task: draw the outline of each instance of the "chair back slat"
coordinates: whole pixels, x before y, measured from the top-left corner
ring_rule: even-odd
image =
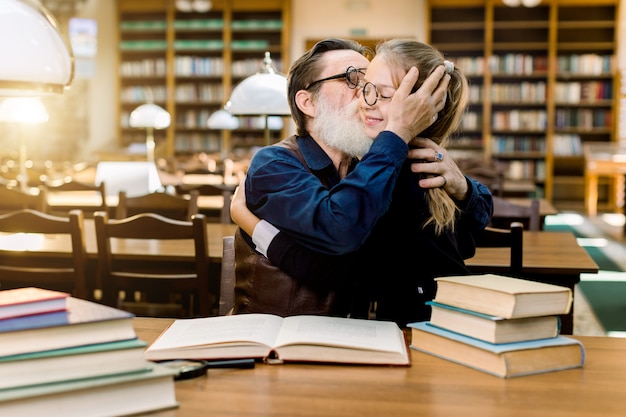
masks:
[[[106,198],[106,186],[104,181],[98,184],[79,181],[74,179],[70,179],[59,184],[48,184],[45,186],[48,196],[51,193],[70,193],[68,194],[90,191],[97,193],[100,199],[99,205],[93,211],[99,210],[104,211],[108,209]],[[54,214],[49,207],[48,205],[49,213]]]
[[[198,193],[192,190],[187,197],[169,194],[162,192],[156,192],[138,196],[128,196],[125,191],[120,191],[116,211],[116,218],[121,219],[129,217],[137,214],[150,212],[160,214],[166,217],[181,220],[185,220],[189,221],[193,215],[198,214]]]
[[[7,233],[25,233],[47,235],[66,235],[71,243],[71,249],[66,257],[37,256],[37,261],[33,261],[34,251],[25,256],[23,251],[7,249],[0,250],[0,288],[5,289],[32,286],[67,292],[78,298],[93,298],[88,292],[85,275],[87,257],[85,238],[84,218],[82,210],[71,210],[68,216],[56,216],[30,209],[24,209],[0,215],[0,232]]]
[[[0,214],[22,209],[30,209],[42,212],[48,212],[46,187],[41,186],[38,189],[38,194],[33,194],[22,191],[19,189],[0,185]]]

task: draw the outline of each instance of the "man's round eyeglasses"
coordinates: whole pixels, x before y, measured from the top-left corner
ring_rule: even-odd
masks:
[[[314,81],[307,86],[304,90],[308,90],[316,84],[331,80],[339,80],[344,79],[347,85],[350,89],[354,89],[362,84],[362,80],[364,73],[365,69],[359,68],[358,69],[350,65],[344,73],[337,74],[329,77]]]
[[[376,85],[371,82],[367,82],[363,87],[363,97],[366,103],[371,106],[375,105],[379,99],[382,100],[389,100],[393,97],[389,96],[385,96],[379,93]]]

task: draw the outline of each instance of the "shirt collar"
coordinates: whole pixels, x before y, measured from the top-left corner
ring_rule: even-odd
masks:
[[[319,171],[334,165],[331,159],[310,135],[306,136],[297,136],[297,142],[300,150],[309,168],[315,171]]]

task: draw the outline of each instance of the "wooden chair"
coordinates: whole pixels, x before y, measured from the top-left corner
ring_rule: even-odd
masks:
[[[32,194],[22,191],[18,188],[4,186],[0,186],[0,213],[7,213],[23,209],[30,209],[42,212],[47,212],[47,192],[45,187],[39,187],[39,194]]]
[[[170,219],[185,220],[189,221],[193,215],[198,214],[198,192],[191,190],[188,196],[173,195],[162,192],[157,192],[146,194],[140,196],[128,197],[125,191],[119,191],[119,198],[115,217],[120,220],[137,214],[149,212],[159,214]]]
[[[98,253],[98,278],[103,294],[102,303],[131,311],[139,315],[174,317],[183,317],[208,316],[212,314],[215,297],[209,292],[209,264],[206,219],[202,214],[195,214],[189,222],[172,219],[153,213],[144,213],[122,219],[109,219],[106,212],[96,212],[94,216]],[[188,239],[194,241],[195,253],[195,263],[159,260],[159,254],[128,254],[134,239]],[[115,245],[125,245],[125,256],[116,253]],[[125,297],[120,298],[121,292]]]
[[[210,209],[203,209],[203,214],[215,218],[219,223],[233,223],[230,214],[230,208],[232,196],[234,192],[235,187],[223,184],[202,184],[198,185],[194,184],[179,184],[175,186],[176,193],[180,195],[188,195],[193,191],[197,191],[199,196],[209,196],[219,198],[221,203],[219,211],[217,214],[213,214]]]
[[[221,268],[220,291],[218,314],[221,316],[230,314],[231,311],[234,306],[235,273],[235,259],[234,236],[225,236],[223,239],[223,252]]]
[[[498,228],[508,228],[512,222],[521,222],[524,226],[526,230],[537,231],[541,230],[540,203],[538,199],[531,199],[529,205],[522,205],[511,202],[501,197],[493,196],[494,210],[492,218],[491,226]]]
[[[106,198],[106,191],[105,182],[101,182],[97,184],[82,182],[71,178],[69,181],[65,181],[59,184],[47,184],[46,187],[48,198],[51,193],[66,193],[69,195],[87,192],[95,192],[99,197],[99,205],[94,206],[93,212],[98,211],[107,211],[108,209]],[[51,214],[59,214],[72,209],[72,206],[62,207],[55,207],[55,211],[52,210],[49,204],[48,207],[48,212]],[[89,212],[89,216],[93,215]]]
[[[504,181],[505,179],[504,172],[496,166],[494,162],[485,160],[481,158],[458,159],[457,164],[463,173],[487,186],[492,191],[493,195],[502,197],[504,194]]]
[[[475,233],[474,238],[476,246],[481,247],[493,248],[500,247],[510,247],[510,276],[521,277],[523,268],[523,233],[524,227],[522,223],[518,222],[513,222],[508,229],[502,229],[491,227],[487,227],[482,231]]]
[[[53,216],[39,211],[28,209],[24,209],[0,215],[0,232],[7,233],[27,233],[47,235],[54,238],[58,235],[67,235],[71,242],[71,248],[66,257],[56,256],[42,256],[33,261],[32,252],[8,248],[0,250],[0,289],[34,286],[54,290],[67,292],[78,298],[93,298],[88,296],[85,276],[87,256],[86,252],[84,219],[82,210],[71,210],[68,216]]]

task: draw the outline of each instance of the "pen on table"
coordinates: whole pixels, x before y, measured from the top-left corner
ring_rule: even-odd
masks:
[[[234,368],[247,369],[255,367],[255,359],[231,359],[229,360],[206,361],[205,367],[210,369],[213,368]]]
[[[212,361],[204,360],[168,360],[159,362],[160,364],[176,371],[175,380],[186,380],[206,375],[209,368],[223,368],[246,369],[255,368],[255,360],[250,358],[245,359],[237,359]]]

